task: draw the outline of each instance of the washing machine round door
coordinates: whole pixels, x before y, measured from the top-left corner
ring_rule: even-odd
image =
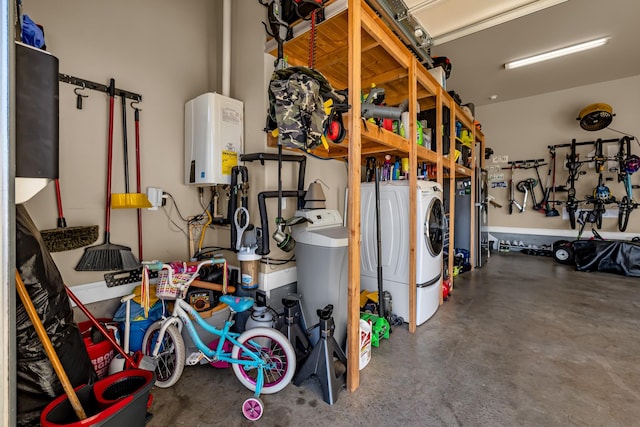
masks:
[[[444,239],[445,227],[444,209],[441,200],[433,198],[427,210],[424,222],[424,239],[431,256],[437,256],[442,252]]]

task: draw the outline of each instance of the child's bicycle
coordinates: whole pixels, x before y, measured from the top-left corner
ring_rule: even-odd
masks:
[[[175,272],[172,266],[158,262],[143,263],[147,269],[160,270],[156,293],[159,299],[174,300],[172,314],[153,324],[146,332],[143,341],[143,353],[153,357],[157,363],[156,373],[157,377],[156,386],[166,388],[175,384],[181,376],[185,364],[194,365],[200,362],[203,358],[210,362],[221,361],[231,363],[234,372],[239,381],[250,390],[255,392],[253,397],[247,398],[242,405],[242,413],[248,420],[256,421],[262,416],[264,406],[259,397],[260,393],[271,394],[280,391],[290,383],[296,368],[296,358],[294,349],[286,337],[275,329],[261,327],[249,329],[241,334],[230,331],[235,313],[246,311],[253,306],[253,298],[225,295],[219,300],[230,307],[231,312],[222,329],[217,328],[205,322],[195,309],[184,300],[188,288],[197,277],[201,268],[208,265],[223,264],[223,284],[227,279],[227,267],[225,259],[213,259],[199,262],[196,267],[183,268],[186,272]],[[219,339],[215,348],[209,348],[198,335],[193,320],[208,333],[216,335]],[[185,326],[198,351],[186,359],[184,342],[180,332]],[[225,350],[227,341],[233,346],[230,352]]]

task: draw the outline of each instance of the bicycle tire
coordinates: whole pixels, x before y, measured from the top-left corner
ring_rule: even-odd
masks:
[[[619,207],[618,226],[620,232],[624,232],[627,227],[631,209],[630,208],[630,202],[628,197],[624,196],[621,202]]]
[[[575,207],[571,206],[567,206],[567,211],[569,218],[571,229],[575,229],[576,224]]]
[[[601,229],[602,227],[603,216],[605,211],[605,207],[602,203],[598,203],[595,209],[596,209],[596,223],[597,229]]]
[[[156,375],[156,380],[155,385],[161,388],[167,388],[172,386],[178,381],[182,374],[184,367],[186,357],[185,352],[184,341],[178,329],[175,325],[169,325],[163,338],[163,343],[158,356],[154,359],[157,364],[155,371]],[[143,341],[142,350],[145,355],[151,356],[163,321],[157,321],[149,327],[144,336]]]
[[[260,352],[262,359],[276,366],[265,368],[264,377],[264,383],[260,394],[271,394],[281,391],[292,381],[296,368],[296,358],[294,349],[287,337],[275,329],[260,327],[246,330],[237,340],[248,348]],[[232,363],[233,371],[240,382],[251,391],[256,391],[257,373],[257,368],[246,367],[236,363]],[[240,346],[234,345],[232,352],[233,359],[250,360],[250,358]],[[251,342],[261,347],[257,349]]]

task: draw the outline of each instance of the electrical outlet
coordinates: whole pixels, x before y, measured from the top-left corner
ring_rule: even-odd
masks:
[[[158,206],[162,206],[166,203],[163,198],[163,193],[162,189],[153,187],[147,187],[147,196],[152,206],[149,210],[157,210]]]

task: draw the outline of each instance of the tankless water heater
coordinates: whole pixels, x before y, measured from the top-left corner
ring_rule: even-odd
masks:
[[[185,103],[185,183],[203,186],[222,184],[230,184],[231,172],[232,168],[238,164],[239,158],[243,151],[243,105],[241,101],[230,98],[217,93],[205,93]]]

